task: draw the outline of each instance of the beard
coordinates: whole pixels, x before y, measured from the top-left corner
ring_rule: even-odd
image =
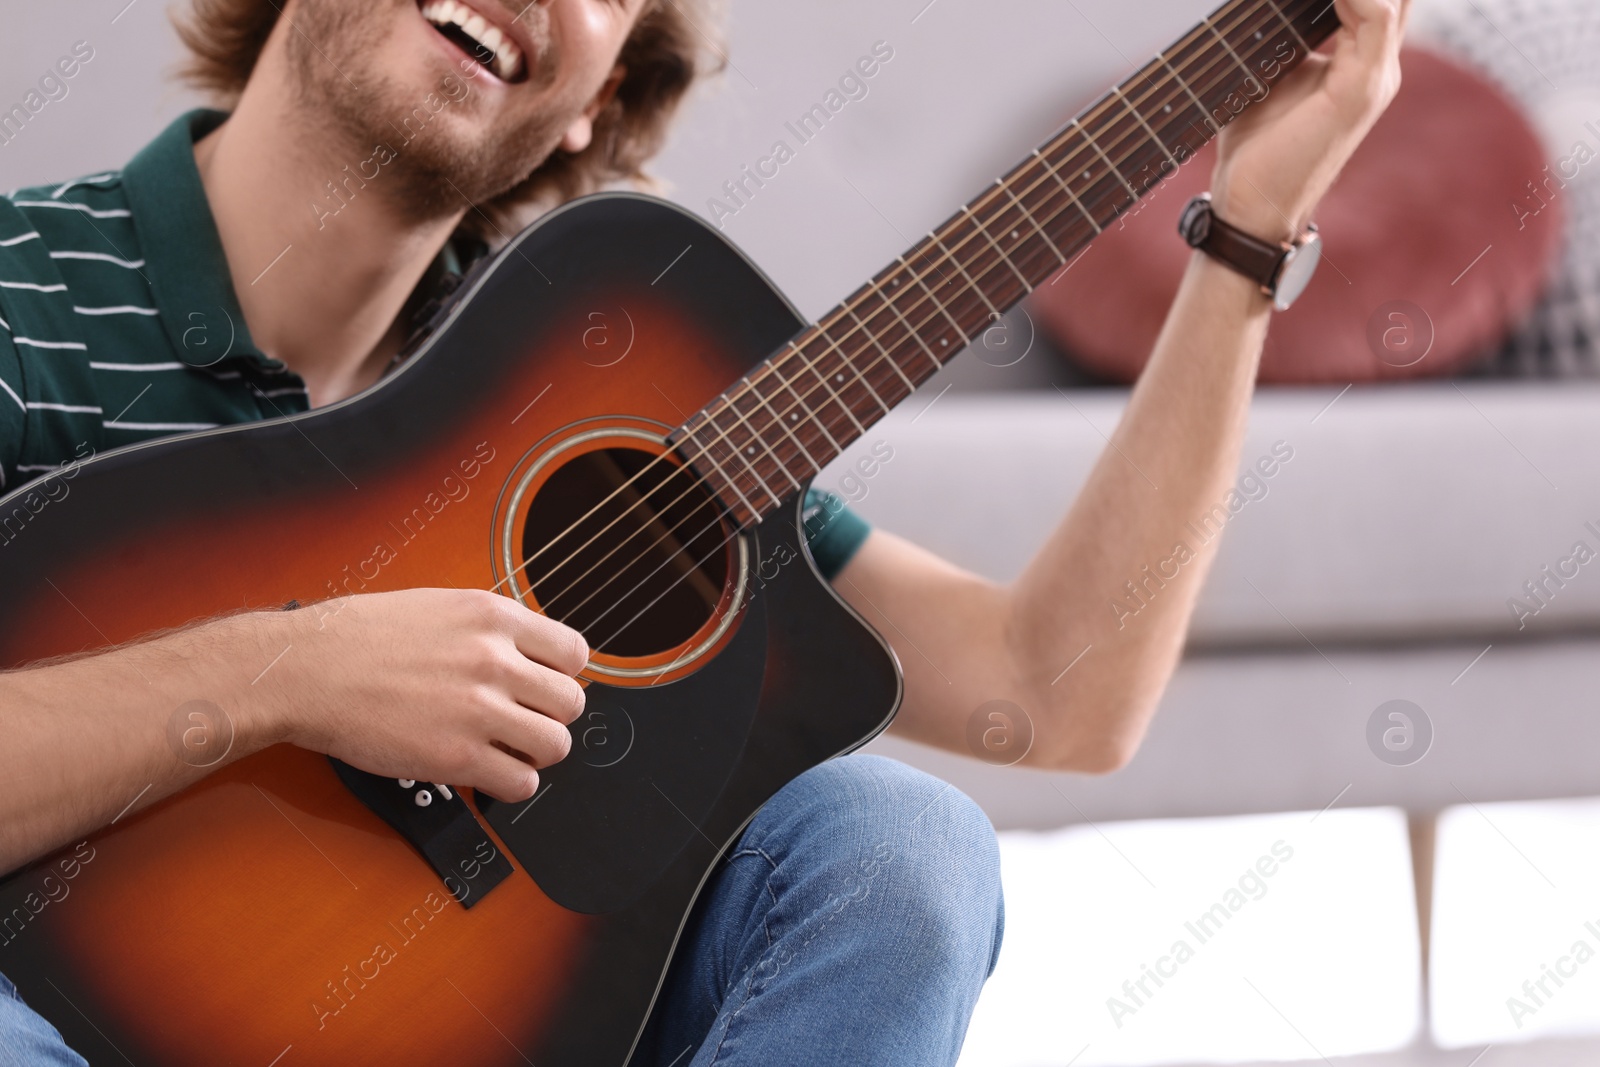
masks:
[[[388,147],[393,158],[369,184],[403,216],[419,221],[443,217],[490,202],[524,182],[557,148],[564,132],[581,111],[584,103],[556,99],[505,128],[470,130],[467,122],[452,122],[452,111],[468,112],[473,106],[475,71],[468,75],[430,55],[431,83],[411,89],[378,61],[394,22],[415,10],[414,0],[300,0],[285,44],[295,101],[311,125],[343,156],[364,160],[379,146]],[[552,86],[560,66],[542,5],[530,5],[526,20],[539,51],[528,58],[531,70],[516,90],[534,95]]]

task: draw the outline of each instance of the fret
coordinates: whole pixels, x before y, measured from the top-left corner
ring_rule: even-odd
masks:
[[[874,287],[875,293],[905,329],[910,337],[914,339],[933,364],[933,370],[930,374],[942,369],[943,364],[929,347],[919,331],[913,328],[901,312],[895,300],[886,295],[880,287]]]
[[[909,393],[914,392],[917,387],[905,373],[884,345],[880,334],[876,331],[872,330],[866,321],[862,320],[856,312],[854,303],[846,303],[843,309],[857,325],[858,329],[870,338],[871,342],[879,351],[883,360],[887,361],[889,365],[904,383]]]
[[[1224,78],[1218,77],[1214,86],[1218,101],[1216,112],[1219,125],[1225,125],[1243,111],[1241,107],[1231,102],[1240,94],[1252,99],[1257,88],[1266,91],[1269,79],[1251,71],[1250,60],[1260,58],[1260,67],[1276,66],[1276,79],[1294,63],[1273,59],[1274,41],[1291,46],[1293,60],[1297,61],[1310,53],[1294,51],[1290,40],[1303,41],[1299,31],[1285,18],[1281,9],[1258,4],[1248,14],[1261,14],[1266,20],[1253,34],[1253,42],[1239,45],[1249,56],[1242,55],[1216,25],[1206,24],[1212,36],[1219,39],[1237,67],[1246,73],[1244,89],[1229,89]],[[1288,37],[1280,32],[1276,37],[1267,37],[1267,29],[1273,28],[1274,20],[1284,22],[1288,29]],[[1242,37],[1249,30],[1241,18],[1228,31],[1235,37]]]
[[[1056,169],[1040,151],[1035,149],[1033,153],[1044,166],[1046,170],[1071,199],[1098,235],[1103,232],[1103,228],[1092,214],[1086,209],[1070,186],[1060,175]]]
[[[996,253],[1022,284],[1026,292],[1031,293],[1034,287],[1003,251],[986,228],[967,207],[963,206],[962,210],[973,223],[977,229],[994,249]]]
[[[1188,72],[1183,84],[1200,115],[1198,122],[1190,123],[1189,128],[1200,131],[1202,146],[1214,138],[1234,117],[1223,102],[1234,84],[1233,63],[1207,36],[1197,40],[1181,42],[1166,52],[1164,60],[1171,70]],[[1216,97],[1216,107],[1208,102]]]
[[[1289,31],[1301,48],[1301,56],[1308,55],[1312,50],[1293,24],[1285,15],[1275,0],[1265,0],[1266,5],[1271,8],[1277,17]]]
[[[799,423],[799,412],[804,412],[806,417],[822,435],[832,449],[835,456],[842,452],[843,448],[819,417],[817,413],[806,404],[805,399],[795,388],[793,379],[782,373],[781,363],[774,363],[774,371],[780,381],[796,402],[787,409],[791,423]],[[820,468],[827,462],[818,463],[813,458],[813,463]],[[786,352],[781,359],[788,359]]]
[[[951,315],[943,303],[928,287],[923,277],[917,276],[916,281],[936,307],[951,324],[955,328],[956,334],[963,344],[969,339],[962,326]],[[909,271],[910,266],[902,255],[898,261]],[[947,342],[943,342],[942,346],[947,348]]]
[[[953,263],[957,271],[965,280],[969,288],[976,293],[982,302],[994,316],[999,317],[1000,313],[987,294],[968,273],[960,258],[951,253],[935,233],[929,233],[929,239],[945,253],[945,258]]]
[[[728,452],[739,460],[746,470],[753,483],[752,490],[758,488],[768,496],[774,504],[780,503],[782,498],[772,490],[757,468],[729,438],[731,427],[722,430],[718,438],[728,446]],[[745,422],[745,427],[754,436],[754,430]]]
[[[765,448],[749,425],[743,427],[748,435],[746,439],[741,440],[738,433],[742,420],[735,419],[732,423],[725,422],[719,423],[721,430],[720,436],[727,446],[730,454],[738,457],[743,465],[749,472],[754,484],[751,488],[760,487],[769,497],[778,497],[771,489],[766,477],[762,475],[760,467],[761,459],[757,454],[758,448]],[[737,414],[737,408],[731,409]]]
[[[714,419],[710,419],[703,427],[719,431],[708,443],[696,432],[695,441],[701,448],[701,457],[707,457],[742,501],[758,513],[738,485],[738,478],[729,474],[714,454],[715,447],[720,442],[727,446],[726,450],[729,455],[738,459],[748,473],[753,483],[752,489],[758,487],[776,503],[781,500],[770,488],[753,465],[742,455],[738,446],[732,446],[729,437],[732,427],[724,428]]]
[[[785,422],[780,414],[773,408],[769,399],[759,386],[753,385],[752,389],[760,403],[771,415],[774,422],[794,444],[799,456],[813,467],[812,476],[821,472],[823,465],[816,460],[791,428],[791,422]],[[785,472],[798,486],[799,482],[785,467]],[[773,367],[770,374],[782,378],[777,370]]]
[[[1005,310],[1065,266],[1115,218],[1126,216],[1163,180],[1327,38],[1339,24],[1326,0],[1233,0],[1117,86],[991,186],[743,381],[687,423],[702,455],[689,460],[716,490],[725,509],[740,522],[762,517],[753,501],[777,497],[775,483],[791,494],[938,370]]]
[[[982,229],[986,238],[1005,258],[1022,287],[1018,297],[1033,292],[1062,260],[1058,248],[1011,189],[1011,182],[1021,182],[1021,175],[1014,170],[983,198],[974,203],[974,208],[982,208]],[[996,293],[1003,298],[1010,292],[1010,287],[989,278]],[[1043,186],[1047,195],[1055,191],[1035,172],[1034,186]],[[1054,200],[1053,195],[1034,199],[1040,208],[1048,208]],[[1033,196],[1036,190],[1030,185],[1023,191]],[[1065,204],[1055,210],[1070,211]]]
[[[1158,165],[1158,182],[1175,173],[1174,166],[1187,166],[1219,129],[1186,79],[1180,86],[1172,60],[1161,55],[1143,74],[1155,87],[1141,99],[1133,93],[1125,93],[1166,150],[1166,160]],[[1164,66],[1172,74],[1161,74]]]
[[[1246,87],[1253,81],[1259,85],[1259,81],[1239,56],[1230,43],[1217,29],[1209,17],[1202,19],[1203,25],[1207,27],[1233,59],[1240,69],[1246,75]]]
[[[1259,0],[1248,10],[1237,13],[1240,17],[1234,22],[1229,32],[1237,39],[1242,35],[1247,36],[1249,40],[1243,40],[1237,45],[1245,54],[1239,58],[1246,59],[1253,56],[1253,49],[1269,47],[1267,34],[1268,30],[1273,28],[1273,14],[1267,10],[1268,6],[1264,0]],[[1259,15],[1264,17],[1264,21],[1257,23],[1253,21]],[[1260,74],[1256,72],[1257,81],[1262,80]]]
[[[802,440],[783,419],[781,414],[775,409],[766,393],[763,382],[781,377],[775,367],[768,363],[754,375],[745,378],[747,384],[743,392],[752,398],[751,408],[743,414],[747,420],[751,419],[760,411],[764,411],[768,421],[767,426],[757,432],[785,475],[791,482],[800,483],[787,464],[778,454],[777,449],[782,447],[781,441],[774,442],[768,439],[773,427],[778,428],[792,443],[799,458],[808,461],[817,470],[821,469],[811,457]],[[737,393],[730,402],[737,411],[738,397]]]
[[[1209,101],[1213,123],[1218,131],[1233,121],[1241,111],[1238,101],[1251,99],[1251,86],[1258,84],[1246,61],[1231,44],[1219,26],[1209,21],[1200,24],[1205,36],[1188,44],[1184,51],[1191,57],[1190,62],[1200,62],[1206,78],[1199,92],[1204,100]],[[1239,84],[1238,72],[1244,73],[1244,84]]]
[[[1121,183],[1135,202],[1139,199],[1139,194],[1112,162],[1095,139],[1084,130],[1079,120],[1073,119],[1074,124],[1078,125],[1080,135],[1086,139],[1105,164]]]
[[[764,434],[754,428],[748,419],[760,408],[765,408],[775,424],[783,429],[783,425],[766,401],[764,394],[747,378],[747,387],[742,391],[746,395],[753,395],[756,403],[749,412],[740,412],[738,394],[728,399],[728,404],[750,430],[753,438],[758,441],[781,473],[791,482],[794,489],[799,489],[802,483],[796,479],[784,461],[778,455]],[[790,434],[801,454],[809,459],[799,441]]]
[[[710,456],[711,465],[722,478],[727,487],[731,489],[752,515],[759,515],[763,513],[745,495],[738,485],[736,480],[728,475],[716,458],[712,456],[710,447],[702,447],[700,455],[693,458],[693,462],[697,462]]]
[[[1171,163],[1176,170],[1180,165],[1165,144],[1120,88],[1114,88],[1113,92],[1147,133],[1150,139],[1162,152]]]
[[[850,422],[854,424],[859,434],[865,434],[865,427],[856,417],[852,409],[842,399],[829,383],[826,377],[819,372],[816,367],[797,344],[791,342],[789,346],[792,351],[799,356],[803,364],[818,381],[833,399],[834,403],[843,410]]]
[[[731,410],[734,417],[730,420],[725,418],[712,420],[718,433],[706,446],[711,448],[718,441],[725,442],[732,455],[741,456],[748,442],[740,439],[741,426],[747,433],[753,433],[752,429],[743,419],[734,402],[736,394],[731,388],[718,398],[725,412]]]
[[[1212,134],[1218,133],[1218,128],[1212,115],[1194,91],[1188,80],[1182,77],[1180,73],[1175,69],[1164,53],[1158,53],[1158,59],[1168,70],[1176,81],[1181,85],[1200,113],[1203,121],[1207,123]]]
[[[819,325],[816,329],[817,334],[824,340],[830,342],[824,350],[824,356],[830,351],[834,352],[841,364],[850,371],[886,415],[893,405],[885,402],[864,376],[854,361],[845,355],[839,345],[827,332],[826,327]],[[843,380],[844,374],[834,371],[836,384]]]
[[[1248,51],[1247,60],[1252,62],[1262,81],[1270,85],[1280,78],[1289,64],[1309,54],[1310,47],[1298,28],[1288,16],[1286,7],[1292,10],[1292,6],[1264,0],[1270,13],[1262,27],[1254,35],[1255,39]],[[1270,78],[1266,73],[1269,69],[1273,72]]]
[[[1011,189],[1011,183],[1005,180],[1000,180],[996,183],[1003,189],[1024,218],[1028,221],[1037,235],[1050,249],[1053,255],[1057,257],[1058,265],[1066,262],[1067,258],[1050,238],[1033,215]]]

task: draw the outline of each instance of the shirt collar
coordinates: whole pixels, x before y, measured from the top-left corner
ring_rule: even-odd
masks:
[[[245,362],[273,374],[288,373],[285,362],[265,355],[254,343],[237,297],[225,255],[194,156],[194,143],[219,127],[230,116],[226,112],[203,108],[192,110],[175,120],[125,166],[122,178],[156,304],[173,349],[189,364],[210,369]],[[444,274],[459,274],[489,251],[478,239],[458,233],[444,246],[406,307],[409,314],[438,289]]]
[[[226,112],[196,108],[177,119],[133,158],[123,170],[122,178],[156,303],[173,348],[187,363],[209,367],[236,361],[253,362],[266,371],[283,371],[285,364],[262,353],[252,339],[229,272],[227,261],[194,157],[194,143],[220,126],[228,117]]]

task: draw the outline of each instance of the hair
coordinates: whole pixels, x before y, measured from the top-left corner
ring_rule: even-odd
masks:
[[[719,70],[723,63],[706,58],[717,46],[701,36],[700,25],[711,20],[713,0],[645,0],[645,6],[618,57],[626,72],[613,96],[595,117],[593,142],[582,152],[570,153],[559,147],[517,186],[478,208],[462,222],[462,229],[489,242],[505,226],[514,231],[526,221],[530,210],[545,209],[616,182],[653,185],[643,166],[661,148],[671,119],[691,85],[702,76]],[[181,78],[210,95],[219,106],[231,109],[239,99],[280,16],[280,5],[272,0],[194,0],[188,17],[174,16],[175,28],[192,55],[179,69]]]

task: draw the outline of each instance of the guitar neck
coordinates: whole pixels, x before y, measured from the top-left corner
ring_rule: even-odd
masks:
[[[759,522],[1027,294],[1072,261],[1090,242],[1177,169],[1338,29],[1332,0],[1232,0],[1099,100],[883,271],[686,422],[673,439],[741,526]]]

